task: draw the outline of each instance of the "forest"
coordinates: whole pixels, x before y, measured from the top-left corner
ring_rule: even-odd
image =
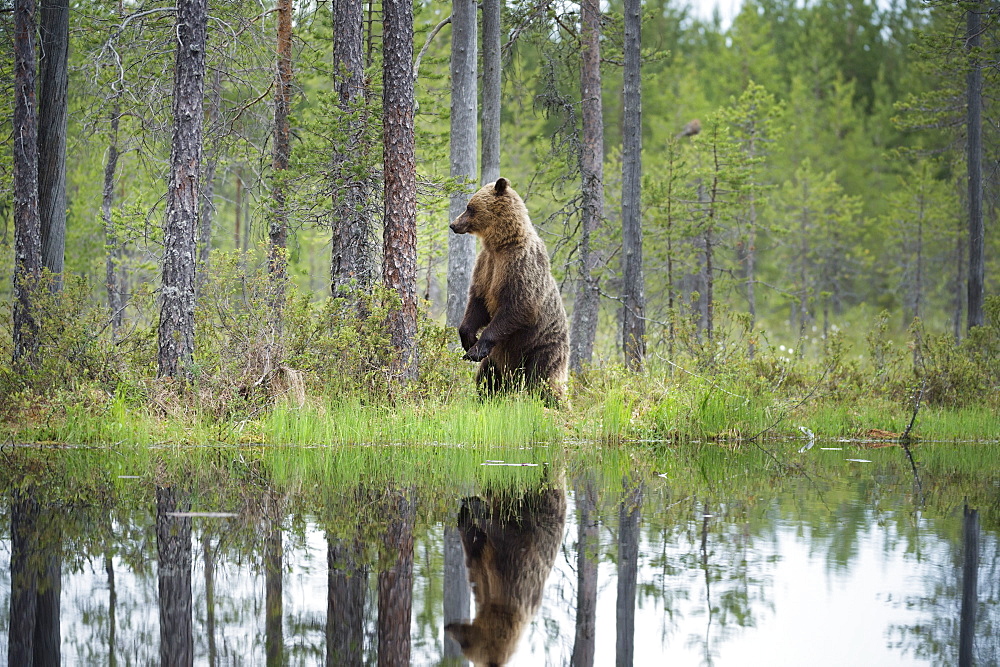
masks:
[[[248,664],[612,664],[858,664],[996,664],[1000,653],[1000,241],[998,237],[1000,5],[996,0],[742,0],[732,17],[678,0],[0,0],[0,267],[0,636],[9,664]],[[570,374],[565,394],[480,396],[464,318],[479,240],[449,230],[480,186],[504,183],[521,195],[552,266],[547,303],[565,306]]]
[[[421,405],[463,414],[475,392],[472,365],[461,360],[456,328],[464,310],[475,246],[447,230],[472,191],[502,175],[519,191],[547,248],[571,326],[571,430],[629,435],[754,434],[815,399],[830,398],[834,433],[876,426],[898,432],[921,405],[980,410],[976,429],[998,404],[1000,381],[1000,303],[997,274],[997,4],[988,2],[745,0],[732,20],[705,18],[682,1],[552,3],[548,0],[465,2],[255,1],[6,0],[2,9],[5,148],[0,159],[0,263],[4,268],[0,322],[0,419],[24,436],[51,439],[107,437],[74,431],[72,415],[136,407],[156,419],[184,414],[193,421],[244,423],[294,407],[335,421],[392,403],[402,414],[388,420],[405,429],[427,417]],[[372,413],[361,438],[384,438],[385,415]],[[881,418],[841,409],[861,396]]]

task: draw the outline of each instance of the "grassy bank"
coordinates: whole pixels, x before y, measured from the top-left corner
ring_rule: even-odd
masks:
[[[128,446],[238,444],[322,446],[332,444],[519,446],[537,443],[714,441],[733,446],[768,438],[803,437],[862,439],[891,438],[913,424],[914,437],[957,442],[1000,440],[1000,298],[988,299],[987,322],[958,344],[946,336],[931,335],[916,321],[903,341],[893,340],[887,330],[888,314],[876,317],[860,343],[833,332],[807,356],[767,342],[766,332],[746,330],[736,319],[708,345],[693,328],[675,341],[671,358],[653,352],[643,373],[632,373],[607,360],[571,378],[565,404],[552,411],[526,395],[479,401],[474,390],[474,365],[461,360],[454,332],[424,317],[418,337],[419,378],[403,384],[387,371],[394,354],[381,325],[392,295],[373,293],[363,312],[334,299],[319,302],[290,293],[280,345],[268,334],[266,283],[231,282],[224,277],[208,282],[199,305],[195,361],[186,380],[156,379],[155,301],[152,294],[134,295],[144,316],[113,337],[87,286],[74,283],[48,297],[40,327],[45,334],[36,367],[11,367],[9,339],[0,340],[0,436],[6,441]]]
[[[576,386],[569,404],[556,411],[525,395],[481,401],[470,390],[449,400],[417,400],[383,404],[358,399],[308,396],[301,404],[284,399],[229,420],[179,398],[168,410],[120,391],[113,394],[64,394],[37,401],[19,412],[19,418],[0,424],[3,440],[20,443],[61,443],[77,445],[176,446],[223,444],[263,444],[279,446],[317,446],[350,444],[419,445],[523,446],[539,443],[612,443],[712,441],[735,446],[755,440],[806,436],[807,431],[820,438],[861,439],[892,439],[906,430],[914,416],[916,401],[883,396],[839,395],[804,387],[798,392],[762,391],[729,383],[725,387],[701,380],[685,381],[649,375],[630,377],[614,373],[591,373],[588,386]],[[1000,408],[986,400],[980,405],[946,406],[920,403],[911,435],[927,440],[957,442],[1000,442]]]

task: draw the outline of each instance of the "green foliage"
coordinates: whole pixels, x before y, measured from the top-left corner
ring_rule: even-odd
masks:
[[[911,328],[915,353],[916,376],[924,389],[924,398],[931,404],[953,407],[968,407],[981,404],[986,396],[994,399],[1000,391],[1000,296],[987,298],[984,308],[985,321],[983,326],[973,328],[966,339],[957,346],[951,336],[927,334],[918,320]]]
[[[4,310],[0,316],[0,395],[10,396],[57,393],[88,385],[99,391],[111,391],[125,378],[127,355],[145,346],[144,333],[138,330],[115,344],[111,341],[107,314],[93,298],[91,287],[85,278],[71,276],[66,279],[62,291],[51,290],[51,277],[46,274],[32,289],[32,298],[39,330],[39,364],[33,368],[16,369],[10,365],[12,332],[11,310]],[[13,400],[4,407],[14,407],[19,401]]]

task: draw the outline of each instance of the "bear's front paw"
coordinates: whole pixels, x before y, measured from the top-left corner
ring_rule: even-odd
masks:
[[[475,332],[461,329],[460,328],[459,333],[461,342],[463,349],[467,351],[476,344],[477,340]]]
[[[480,341],[470,348],[463,357],[463,359],[478,362],[486,358],[489,354],[490,350]]]

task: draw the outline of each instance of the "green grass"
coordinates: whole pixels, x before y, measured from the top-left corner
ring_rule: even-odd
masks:
[[[296,445],[353,444],[365,443],[414,445],[418,444],[521,445],[557,440],[562,436],[554,417],[539,401],[517,398],[511,400],[479,401],[471,398],[444,404],[406,404],[393,408],[377,405],[364,405],[357,401],[331,402],[324,406],[298,408],[285,405],[276,406],[261,424],[259,432],[262,442]]]

